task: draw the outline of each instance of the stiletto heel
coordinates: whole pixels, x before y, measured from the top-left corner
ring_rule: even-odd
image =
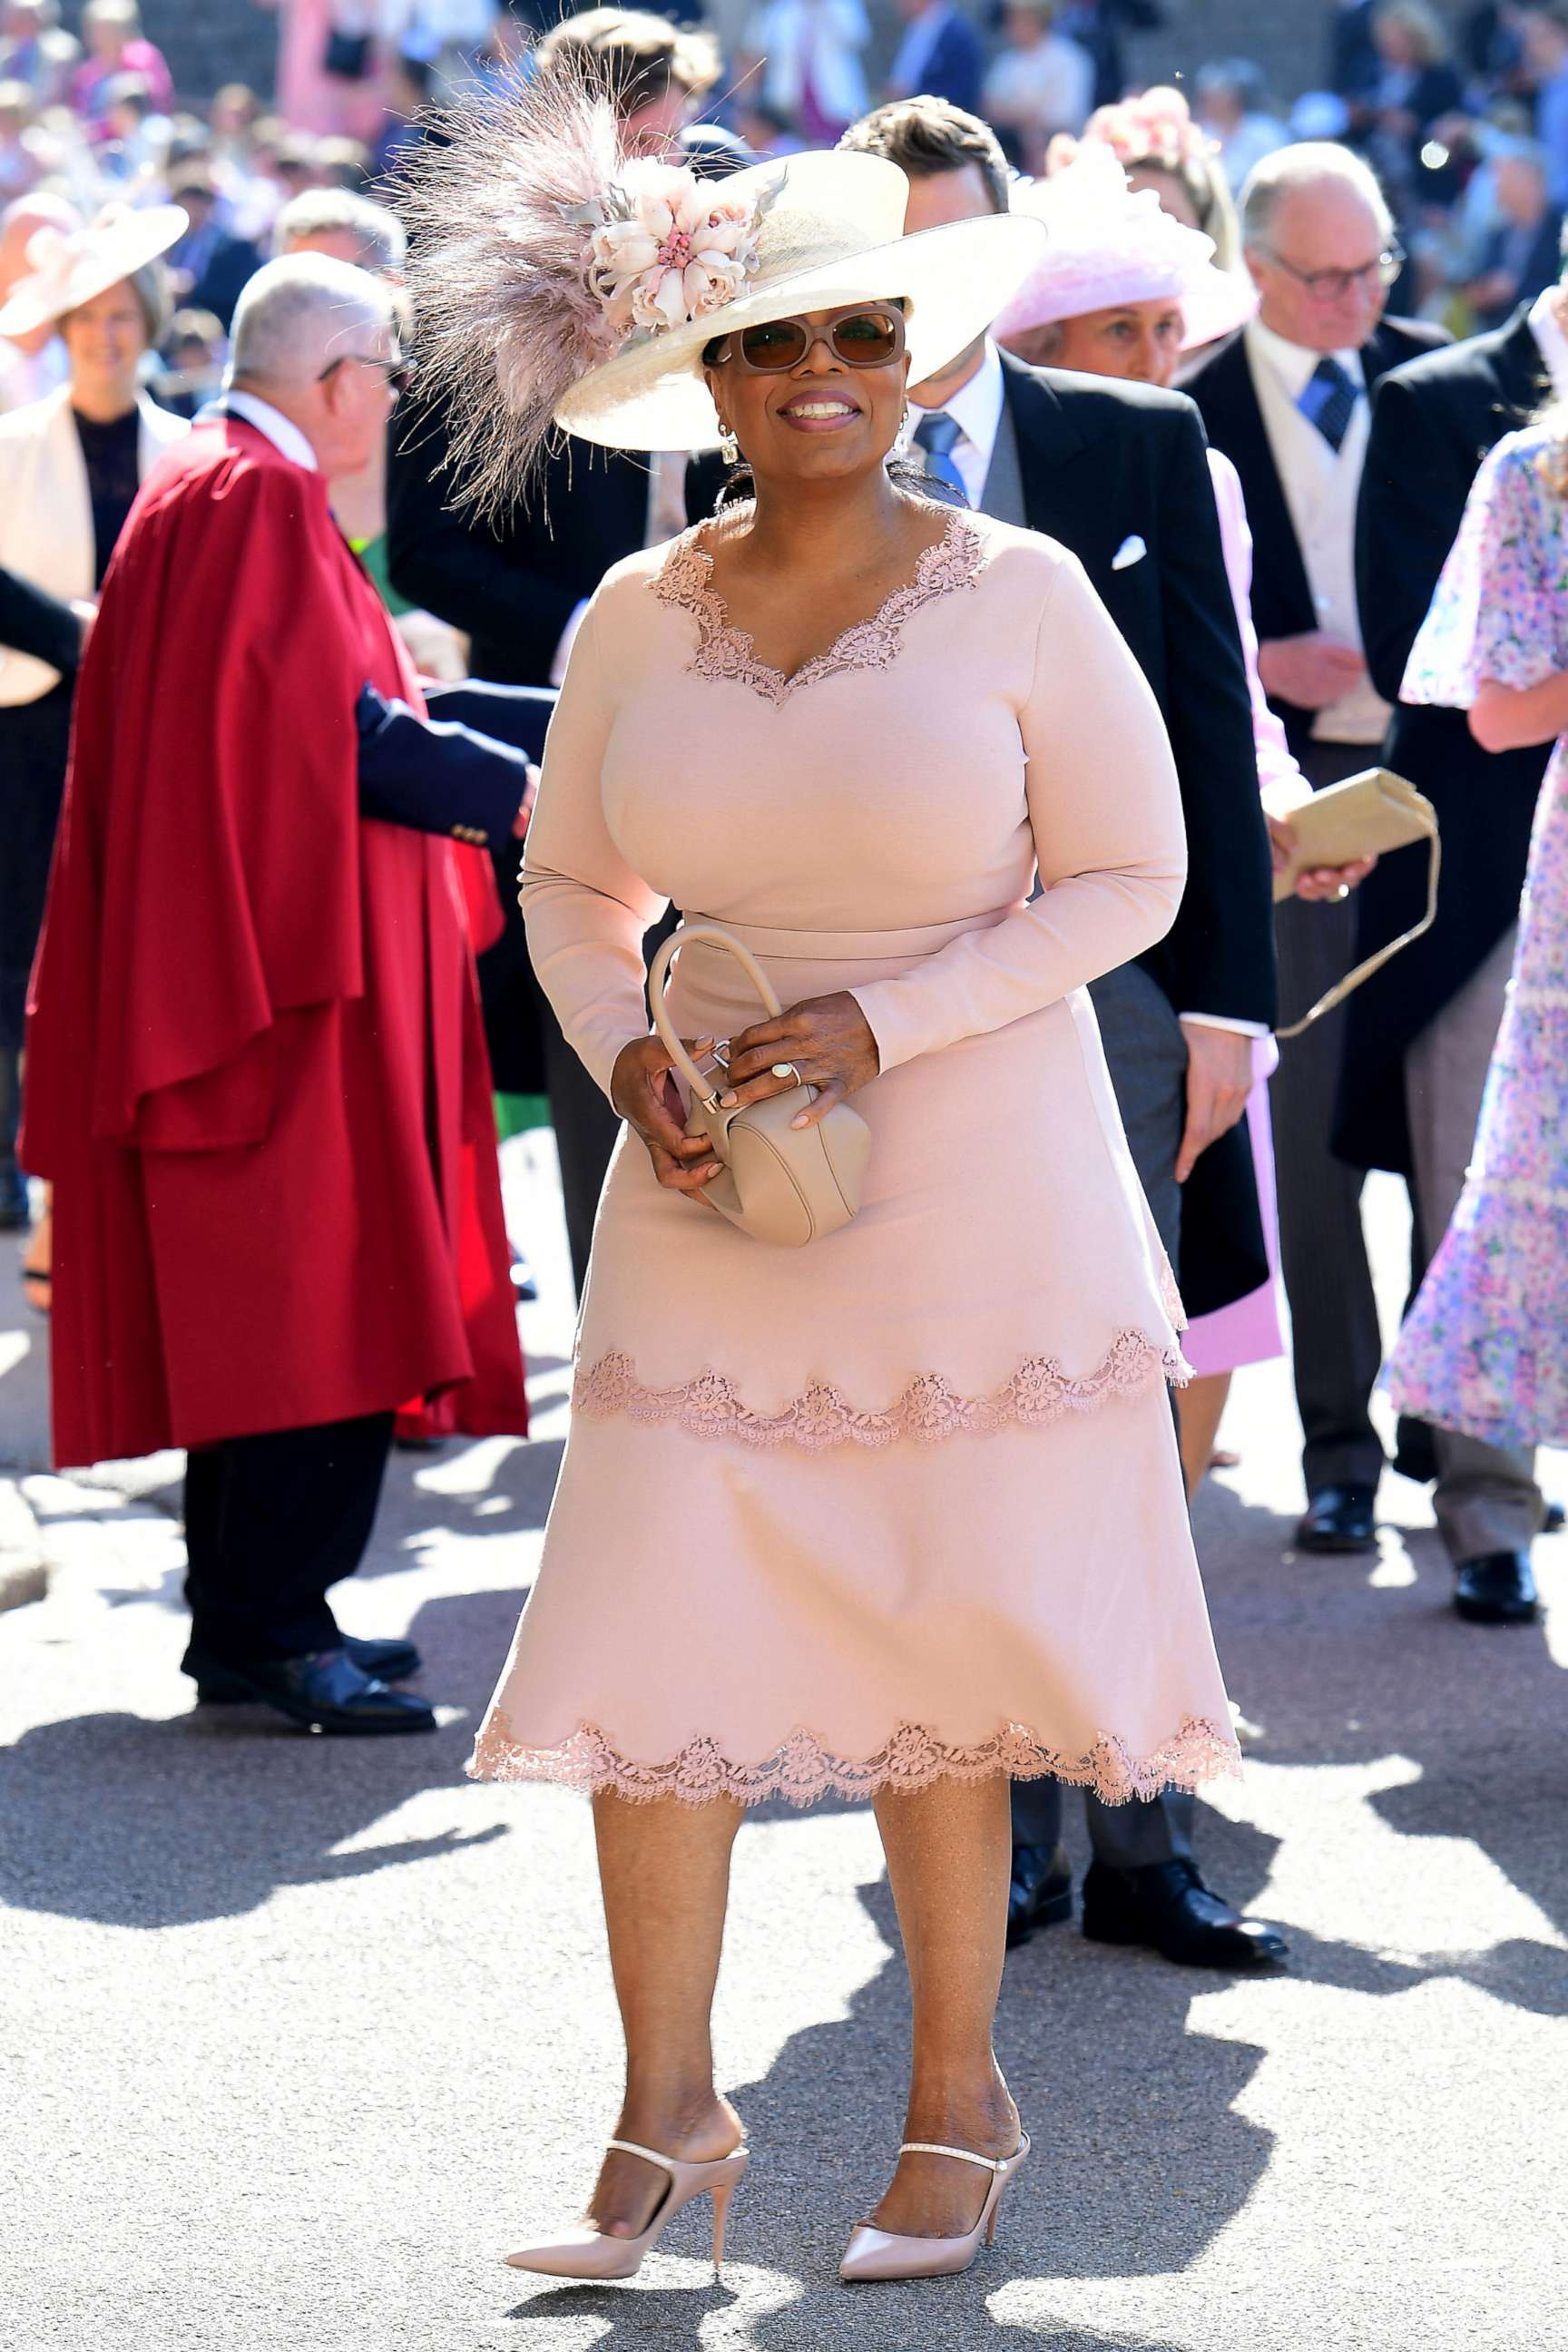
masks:
[[[714,2187],[712,2193],[713,2242],[712,2261],[715,2281],[721,2278],[726,2229],[729,2208],[737,2181],[731,2181]]]
[[[730,2200],[748,2166],[749,2151],[742,2144],[722,2158],[688,2163],[635,2143],[613,2137],[607,2147],[637,2157],[668,2173],[669,2185],[645,2230],[634,2238],[603,2234],[590,2221],[580,2222],[554,2238],[503,2258],[509,2266],[545,2275],[592,2281],[632,2278],[674,2214],[704,2194],[712,2194],[714,2267],[716,2276],[721,2258]]]
[[[1031,2149],[1028,2136],[1021,2131],[1018,2146],[1011,2157],[994,2160],[958,2147],[927,2143],[903,2143],[899,2153],[929,2153],[964,2161],[987,2170],[992,2175],[980,2215],[971,2231],[956,2237],[924,2237],[883,2231],[867,2222],[851,2231],[838,2275],[847,2283],[896,2280],[962,2273],[973,2266],[982,2242],[994,2245],[1001,2195],[1022,2166]]]

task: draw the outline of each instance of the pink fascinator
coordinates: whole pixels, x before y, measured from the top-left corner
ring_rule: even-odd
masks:
[[[1192,349],[1241,327],[1256,310],[1258,296],[1249,282],[1215,266],[1213,240],[1164,213],[1153,190],[1133,193],[1110,146],[1086,139],[1068,165],[1045,180],[1028,183],[1013,194],[1013,211],[1039,220],[1047,231],[1047,245],[1027,278],[995,322],[995,333],[1003,340],[1035,327],[1143,300],[1180,300],[1184,314],[1183,349]]]

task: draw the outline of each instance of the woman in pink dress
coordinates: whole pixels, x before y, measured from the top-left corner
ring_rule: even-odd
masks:
[[[1090,138],[1059,169],[1015,197],[1015,207],[1045,222],[1048,244],[1037,266],[996,324],[997,340],[1026,362],[1169,387],[1184,353],[1237,329],[1257,306],[1251,281],[1215,266],[1213,242],[1166,211],[1154,189],[1134,189],[1110,145]],[[1278,1276],[1278,1226],[1268,1084],[1279,1059],[1273,1038],[1260,1035],[1253,1047],[1253,1082],[1246,1113],[1269,1266],[1268,1280],[1233,1304],[1194,1319],[1183,1343],[1194,1376],[1177,1399],[1183,1461],[1189,1494],[1194,1493],[1214,1458],[1214,1446],[1235,1370],[1283,1354]],[[1208,453],[1226,559],[1247,675],[1259,777],[1278,866],[1290,858],[1289,812],[1311,795],[1262,688],[1250,605],[1252,545],[1240,479],[1229,459],[1212,447]],[[1342,896],[1370,867],[1304,873],[1297,887],[1304,898]]]
[[[1009,1889],[1008,1774],[1058,1772],[1119,1800],[1235,1769],[1236,1753],[1192,1550],[1165,1382],[1182,1377],[1177,1305],[1119,1121],[1086,984],[1163,935],[1179,900],[1184,858],[1174,771],[1154,701],[1074,558],[1050,541],[931,501],[889,475],[910,375],[934,373],[984,330],[1036,251],[1037,226],[1005,216],[901,236],[908,182],[879,157],[807,154],[704,187],[666,166],[606,164],[607,120],[590,107],[578,146],[525,95],[431,157],[416,258],[423,362],[473,426],[479,495],[505,494],[551,421],[610,445],[689,449],[731,435],[751,466],[755,499],[610,572],[578,635],[549,744],[522,893],[534,965],[572,1042],[626,1120],[599,1215],[579,1338],[573,1424],[537,1580],[470,1768],[482,1778],[552,1780],[591,1791],[628,2072],[618,2129],[583,2221],[513,2258],[554,2276],[627,2276],[676,2207],[710,2189],[725,2202],[745,2161],[741,2122],[714,2087],[709,2025],[732,1839],[750,1802],[869,1796],[881,1831],[910,1966],[914,2046],[904,2141],[889,2190],[845,2251],[845,2278],[917,2276],[967,2268],[1028,2147],[991,2048]],[[731,958],[689,944],[677,961],[670,1011],[697,1050],[725,1037],[740,1102],[797,1092],[808,1123],[851,1094],[872,1135],[864,1200],[852,1223],[797,1252],[751,1240],[701,1201],[717,1163],[685,1136],[668,1049],[647,1034],[642,936],[669,899],[750,946],[787,1009],[768,1022]]]

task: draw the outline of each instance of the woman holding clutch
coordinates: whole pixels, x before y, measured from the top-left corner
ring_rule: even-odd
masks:
[[[670,2212],[710,2188],[723,2204],[745,2163],[740,2120],[715,2089],[709,2025],[732,1842],[747,1804],[767,1798],[870,1797],[882,1832],[911,1976],[914,2062],[894,2180],[845,2253],[846,2278],[924,2275],[966,2268],[1028,2146],[992,2050],[1009,1873],[1008,1774],[1056,1771],[1119,1800],[1233,1769],[1236,1756],[1190,1543],[1164,1383],[1182,1375],[1174,1297],[1119,1123],[1085,983],[1162,935],[1180,898],[1184,846],[1173,766],[1152,697],[1073,558],[1050,542],[931,502],[889,474],[910,376],[942,367],[984,329],[1035,250],[1035,226],[1000,217],[902,237],[907,181],[881,158],[814,153],[703,187],[664,165],[622,166],[600,107],[536,85],[500,113],[481,112],[426,166],[416,247],[423,360],[470,420],[481,495],[514,479],[554,417],[584,437],[647,449],[737,444],[755,498],[610,572],[578,636],[548,748],[522,888],[531,956],[569,1037],[626,1122],[600,1213],[581,1325],[572,1432],[536,1585],[469,1768],[481,1778],[553,1780],[591,1791],[628,2070],[618,2128],[583,2222],[512,2257],[521,2268],[573,2277],[628,2275]],[[728,954],[693,943],[678,959],[670,1011],[698,1051],[729,1039],[728,1091],[742,1107],[801,1089],[805,1123],[853,1097],[871,1139],[859,1214],[802,1251],[752,1240],[702,1201],[719,1163],[685,1135],[667,1045],[647,1035],[641,938],[669,899],[753,950],[787,1009],[770,1021]]]
[[[1561,409],[1500,442],[1483,465],[1402,685],[1403,700],[1467,709],[1475,739],[1490,752],[1557,740],[1538,803],[1507,1008],[1497,1039],[1465,1190],[1394,1349],[1387,1382],[1399,1411],[1500,1446],[1523,1450],[1568,1443],[1568,416]],[[1455,1599],[1462,1615],[1483,1622],[1532,1618],[1538,1607],[1533,1583],[1507,1553],[1465,1569]]]

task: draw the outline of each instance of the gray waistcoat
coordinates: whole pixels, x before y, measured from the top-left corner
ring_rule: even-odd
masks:
[[[994,452],[980,501],[981,510],[1012,526],[1027,527],[1016,439],[1011,415],[1005,403],[1001,415]]]

